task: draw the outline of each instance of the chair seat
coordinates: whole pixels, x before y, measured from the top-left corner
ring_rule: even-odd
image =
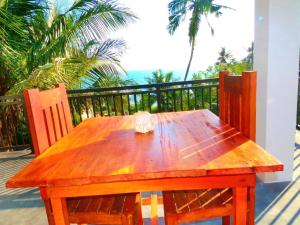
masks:
[[[139,194],[133,193],[135,194],[118,195],[96,196],[87,197],[73,198],[67,199],[67,205],[69,216],[70,223],[83,223],[108,224],[124,224],[125,220],[127,222],[125,224],[132,224],[134,219],[134,215],[136,211],[137,207],[137,198]]]
[[[177,191],[173,191],[163,192],[163,198],[165,213],[166,215],[175,214],[188,214],[194,212],[199,212],[204,211],[208,213],[210,209],[215,210],[217,207],[218,209],[223,208],[230,214],[232,206],[232,188],[227,188],[225,189],[209,189],[199,190]],[[201,214],[198,216],[201,217]]]

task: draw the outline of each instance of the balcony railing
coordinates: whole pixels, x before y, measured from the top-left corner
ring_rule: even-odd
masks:
[[[138,111],[147,111],[153,113],[161,112],[178,111],[201,109],[209,109],[216,114],[218,114],[218,78],[214,79],[209,79],[179,82],[140,85],[116,87],[73,90],[68,91],[70,106],[74,125],[76,125],[86,118],[101,116],[131,115]],[[15,149],[23,149],[30,146],[30,140],[27,122],[26,113],[24,110],[23,100],[22,96],[14,96],[6,97],[0,97],[0,151]]]

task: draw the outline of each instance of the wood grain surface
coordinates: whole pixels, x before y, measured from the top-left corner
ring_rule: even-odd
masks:
[[[103,183],[106,182],[142,180],[162,178],[206,176],[208,175],[241,174],[259,172],[271,172],[283,170],[283,165],[277,159],[240,133],[240,132],[221,121],[218,117],[208,110],[199,110],[196,111],[161,113],[153,115],[156,124],[153,132],[145,134],[137,134],[134,129],[134,116],[102,117],[87,119],[34,160],[25,168],[7,182],[7,187],[21,187],[44,186],[52,187]]]

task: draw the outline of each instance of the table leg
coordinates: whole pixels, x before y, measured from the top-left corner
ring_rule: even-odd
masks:
[[[233,225],[246,225],[247,217],[247,187],[237,187],[233,189],[233,204],[234,208],[233,217]]]
[[[249,187],[248,190],[248,210],[247,225],[254,225],[255,223],[255,186],[251,187]]]
[[[67,209],[66,200],[63,198],[51,198],[51,204],[53,212],[54,222],[55,220],[55,225],[68,225],[70,224],[69,221]]]

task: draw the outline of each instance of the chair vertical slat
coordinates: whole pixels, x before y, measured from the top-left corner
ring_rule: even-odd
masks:
[[[226,107],[227,99],[227,93],[225,91],[225,87],[224,83],[225,77],[226,76],[229,74],[228,71],[223,71],[219,73],[219,115],[220,119],[227,123]]]
[[[242,124],[242,129],[245,135],[250,138],[250,139],[255,141],[256,137],[256,82],[257,76],[256,72],[252,71],[248,71],[250,72],[243,72],[242,75],[243,81],[242,94],[244,102],[242,109],[242,112],[244,120]]]
[[[46,128],[46,125],[43,113],[36,113],[38,112],[42,112],[43,109],[41,103],[39,92],[36,88],[31,90],[25,90],[24,93],[24,100],[27,114],[28,118],[29,127],[31,135],[32,141],[33,146],[36,157],[37,156],[47,149],[49,146],[48,136]]]
[[[62,104],[58,103],[57,105],[57,109],[58,113],[61,126],[62,134],[62,136],[65,136],[67,133],[67,125],[65,120],[64,113],[62,106]]]
[[[61,97],[61,101],[63,108],[65,120],[67,127],[67,131],[70,132],[73,128],[72,119],[70,111],[70,108],[67,95],[66,92],[65,85],[61,83],[55,86],[59,88],[60,95]]]
[[[52,118],[52,114],[50,108],[45,108],[44,111],[44,115],[46,124],[46,128],[48,136],[49,144],[50,146],[54,144],[56,142],[55,135],[54,126]]]
[[[57,109],[57,104],[55,105],[50,107],[50,110],[52,115],[54,128],[55,138],[56,141],[60,139],[62,136],[61,126],[60,124],[59,117]]]
[[[235,127],[234,121],[235,113],[236,112],[235,109],[235,95],[232,93],[230,93],[230,101],[229,99],[230,104],[228,105],[229,109],[229,119],[230,123],[229,124],[233,127]]]

